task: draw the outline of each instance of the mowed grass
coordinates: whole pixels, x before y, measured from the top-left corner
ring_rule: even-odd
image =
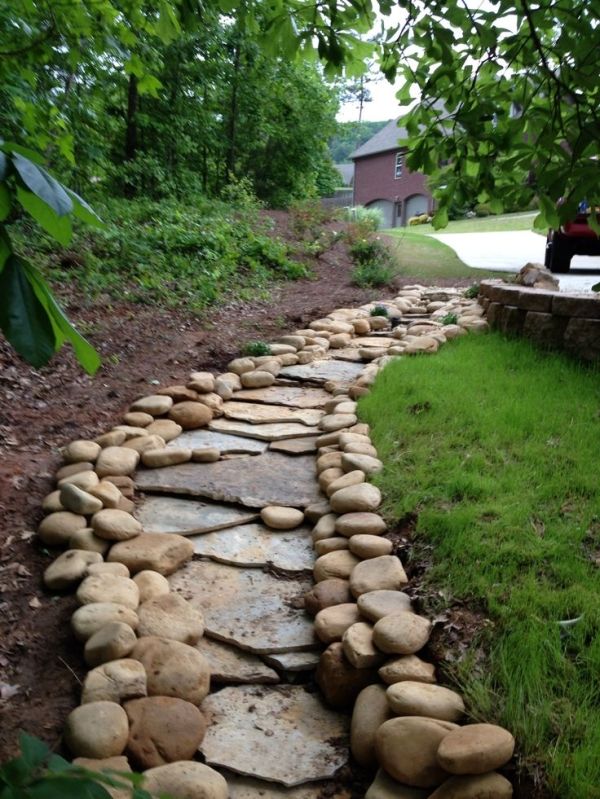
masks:
[[[600,794],[600,373],[556,355],[546,355],[521,342],[494,335],[469,336],[445,345],[437,355],[397,360],[382,371],[371,394],[360,402],[360,417],[371,424],[373,439],[386,466],[375,480],[384,493],[388,519],[400,519],[410,512],[418,512],[415,553],[427,552],[433,563],[423,577],[438,598],[427,611],[463,601],[492,620],[471,643],[461,663],[449,666],[447,673],[465,695],[471,718],[503,724],[515,734],[522,768],[543,775],[548,787],[559,799],[592,799]]]
[[[536,211],[497,215],[493,215],[486,217],[476,217],[468,219],[451,220],[445,228],[435,230],[431,224],[411,226],[409,230],[423,234],[440,233],[438,234],[455,233],[484,232],[513,231],[533,230],[533,221],[537,215]],[[401,232],[406,228],[397,228],[384,231],[391,235],[397,235],[396,231]]]
[[[433,279],[471,279],[475,282],[490,277],[502,277],[499,273],[471,268],[459,259],[454,250],[436,239],[421,234],[407,228],[403,228],[396,231],[385,231],[385,235],[397,265],[397,274],[402,277],[411,277]]]

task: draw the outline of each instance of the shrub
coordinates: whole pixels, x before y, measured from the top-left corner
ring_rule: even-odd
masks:
[[[448,312],[441,320],[443,325],[452,325],[457,324],[458,320],[458,315],[452,312]]]
[[[476,283],[466,289],[464,293],[464,297],[472,299],[478,297],[480,290],[480,284]]]
[[[379,316],[388,317],[389,315],[388,309],[384,306],[381,305],[377,305],[370,310],[370,316]]]
[[[357,264],[352,271],[351,276],[352,282],[359,287],[378,287],[389,284],[395,275],[395,269],[388,263],[367,262]]]
[[[474,208],[477,217],[489,217],[492,213],[490,206],[486,203],[478,203]]]
[[[349,254],[353,261],[360,263],[366,263],[378,261],[386,261],[390,259],[390,255],[388,250],[384,243],[377,237],[366,238],[358,239],[352,242],[349,247]]]
[[[384,219],[383,213],[380,209],[374,208],[367,208],[363,206],[355,206],[344,209],[344,217],[346,221],[356,224],[360,224],[365,229],[371,232],[374,232],[383,227]]]
[[[304,200],[293,202],[290,206],[289,213],[290,225],[294,233],[300,237],[317,238],[322,232],[322,227],[332,221],[333,217],[332,211],[324,206],[319,200]]]
[[[254,341],[250,342],[247,342],[242,349],[243,356],[257,357],[271,355],[271,348],[268,343],[261,341]]]

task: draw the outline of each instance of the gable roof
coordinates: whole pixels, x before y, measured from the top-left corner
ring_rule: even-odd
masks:
[[[392,120],[371,138],[352,153],[349,158],[354,159],[379,153],[400,148],[398,142],[400,138],[404,138],[408,135],[406,129],[398,126],[399,117]]]

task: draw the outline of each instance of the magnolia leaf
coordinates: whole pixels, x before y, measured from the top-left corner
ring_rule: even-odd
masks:
[[[12,159],[15,167],[24,184],[59,216],[69,215],[73,208],[71,200],[63,186],[41,167],[18,153],[12,153]]]
[[[104,223],[102,220],[85,200],[75,192],[70,189],[66,189],[73,202],[73,215],[86,223],[100,228],[104,228]]]
[[[54,238],[62,245],[67,245],[71,240],[72,230],[71,221],[69,216],[60,216],[40,198],[31,192],[17,186],[17,198],[25,210]]]
[[[0,221],[4,221],[10,212],[12,206],[11,201],[11,196],[10,192],[6,183],[0,183]]]
[[[8,159],[5,153],[0,150],[0,181],[4,180],[6,176],[8,168]]]

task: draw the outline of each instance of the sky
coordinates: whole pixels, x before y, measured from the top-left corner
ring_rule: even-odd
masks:
[[[364,104],[362,117],[363,121],[372,121],[389,120],[399,115],[399,111],[400,107],[395,97],[395,93],[396,89],[387,80],[383,79],[370,85],[369,88],[373,98],[371,102]],[[351,121],[358,121],[359,107],[357,103],[350,103],[342,106],[337,115],[337,119],[342,122]]]

